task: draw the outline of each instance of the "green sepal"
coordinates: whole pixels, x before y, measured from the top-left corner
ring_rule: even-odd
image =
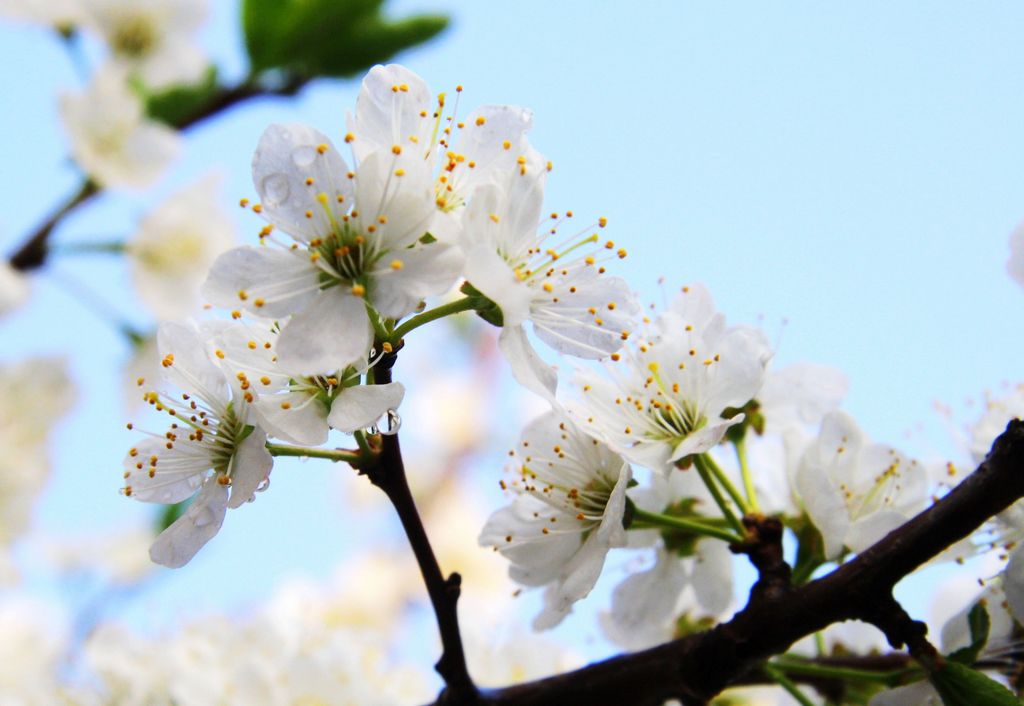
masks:
[[[627,496],[625,499],[625,506],[622,521],[622,525],[625,530],[629,529],[633,522],[635,514],[635,503]]]
[[[744,439],[748,429],[752,429],[758,436],[763,435],[765,427],[765,417],[760,411],[760,403],[756,400],[751,400],[741,407],[728,407],[722,413],[722,418],[731,419],[741,413],[745,415],[743,421],[730,427],[726,432],[725,439],[733,444],[738,443]]]
[[[192,84],[184,84],[171,87],[158,92],[150,92],[144,87],[137,87],[144,100],[147,115],[153,119],[172,127],[180,126],[188,119],[201,112],[221,90],[218,82],[217,67],[210,65],[199,82]]]
[[[990,619],[984,601],[978,601],[970,610],[967,617],[971,640],[970,644],[954,651],[947,655],[947,659],[971,666],[976,662],[987,643],[990,630]]]
[[[691,619],[689,614],[684,613],[677,618],[673,634],[673,639],[679,639],[689,635],[710,630],[715,624],[715,619],[709,616],[695,619]]]
[[[255,429],[255,425],[248,424],[244,426],[236,440],[236,446],[253,433]]]
[[[1021,700],[1005,687],[982,673],[958,661],[946,660],[942,665],[934,670],[929,676],[930,681],[940,696],[944,706],[1021,706]]]
[[[282,68],[309,77],[323,76],[346,77],[358,74],[375,64],[384,62],[400,51],[432,39],[448,25],[447,17],[436,15],[415,15],[395,21],[385,18],[381,12],[382,0],[245,0],[242,9],[246,46],[253,72]]]
[[[460,287],[460,291],[468,296],[478,299],[479,303],[475,310],[478,316],[488,323],[499,328],[503,327],[503,315],[499,306],[480,292],[467,281]]]

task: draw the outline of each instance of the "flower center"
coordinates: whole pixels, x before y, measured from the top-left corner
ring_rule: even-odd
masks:
[[[115,28],[110,40],[111,47],[115,53],[134,59],[143,57],[150,53],[156,43],[158,34],[152,18],[139,14],[122,18]]]

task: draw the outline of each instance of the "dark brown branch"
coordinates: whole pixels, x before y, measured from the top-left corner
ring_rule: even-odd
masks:
[[[765,659],[784,652],[795,642],[834,623],[855,619],[868,621],[888,619],[877,608],[891,600],[891,591],[896,582],[1024,496],[1024,422],[1013,420],[995,443],[987,459],[952,492],[850,561],[824,577],[797,588],[767,591],[729,621],[710,630],[636,653],[621,655],[559,676],[484,693],[482,701],[438,701],[434,704],[481,703],[487,706],[659,706],[674,697],[688,706],[707,703],[714,695],[752,673]],[[890,635],[911,643],[912,649],[922,648],[912,630]]]
[[[47,242],[55,227],[69,214],[101,193],[104,188],[90,179],[85,179],[76,193],[69,198],[41,223],[7,259],[13,269],[24,272],[40,268],[45,264],[48,254]],[[221,89],[201,108],[176,123],[174,127],[180,130],[185,130],[239,103],[262,96],[292,96],[308,83],[309,78],[292,75],[279,86],[268,88],[253,80],[247,80],[235,86]]]
[[[442,643],[442,655],[434,667],[447,684],[436,703],[468,705],[480,703],[478,691],[468,673],[458,620],[457,603],[460,593],[461,576],[454,572],[446,578],[440,568],[431,546],[408,484],[397,434],[381,436],[381,451],[373,463],[360,469],[372,483],[384,491],[398,514],[424,579],[435,615]],[[383,384],[391,382],[391,369],[396,357],[394,353],[388,353],[374,367],[374,383]]]

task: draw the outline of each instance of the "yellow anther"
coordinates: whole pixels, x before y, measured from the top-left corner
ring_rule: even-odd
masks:
[[[351,292],[354,296],[361,297],[365,295],[366,291],[364,286],[360,284],[354,284],[351,288]]]
[[[494,213],[490,213],[489,216],[490,220],[494,222],[495,223],[499,223],[500,219],[498,215]]]
[[[544,291],[549,293],[553,291],[553,287],[549,282],[545,282],[542,286],[542,287]]]
[[[483,116],[480,116],[476,118],[475,123],[477,126],[481,126],[485,124],[486,120]]]
[[[503,140],[503,148],[508,151],[511,147],[511,143],[509,140],[505,140],[504,142]]]
[[[402,149],[400,145],[396,144],[392,146],[392,153],[396,155],[400,155],[402,151]]]
[[[250,202],[248,198],[241,198],[239,202],[239,206],[243,208],[246,208],[249,204]]]
[[[253,303],[255,307],[260,308],[264,306],[266,301],[262,298],[256,298]]]
[[[309,210],[306,210],[304,216],[308,219],[312,219],[313,217],[313,212]]]
[[[386,341],[382,343],[382,349],[387,353],[392,353],[393,351],[393,347],[391,343]]]
[[[288,402],[282,402],[280,406],[281,406],[282,409],[287,410],[291,408],[291,404]]]
[[[616,308],[616,304],[613,302],[609,302],[611,303],[608,303],[607,307],[609,310],[613,310]]]
[[[307,177],[305,180],[305,185],[310,186],[314,184],[314,180],[313,177]]]
[[[270,378],[266,376],[262,376],[259,381],[264,385],[268,385],[272,382]]]
[[[391,261],[390,265],[391,269],[395,270],[399,270],[403,268],[404,264],[401,260],[396,259]]]
[[[255,350],[257,347],[257,343],[253,340],[249,340],[247,343],[247,347],[251,350]]]
[[[321,204],[325,206],[329,203],[329,198],[327,194],[323,192],[317,193],[317,201]]]
[[[387,223],[388,219],[386,215],[380,215],[377,220],[382,225]]]
[[[225,353],[220,349],[215,349],[215,354],[218,359],[224,359],[225,357]]]
[[[258,214],[262,213],[263,209],[262,205],[260,204],[256,204],[252,206],[252,208],[253,212]]]
[[[161,363],[163,367],[167,368],[172,366],[174,362],[174,355],[169,353],[163,359]]]
[[[408,92],[409,88],[407,84],[404,83],[399,85],[399,90],[403,92]]]
[[[623,248],[622,248],[617,251],[617,254],[618,258],[623,259],[627,256],[627,250]]]
[[[606,226],[607,224],[607,218],[605,217],[600,217],[598,220],[598,226],[602,228]]]
[[[317,149],[318,154],[325,154],[328,149],[328,145],[324,143],[322,143],[317,146],[316,151]]]
[[[243,316],[242,315],[241,311],[237,310],[233,310],[232,312],[231,310],[231,317],[236,320],[241,318]]]
[[[394,173],[396,177],[400,177],[405,175],[405,170],[403,169],[396,169]]]
[[[621,357],[619,353],[614,353],[609,357],[614,361],[619,361]]]
[[[350,143],[354,141],[355,137],[351,132],[345,134],[344,140],[346,143]]]

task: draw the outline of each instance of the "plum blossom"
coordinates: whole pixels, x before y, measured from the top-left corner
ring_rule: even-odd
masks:
[[[140,80],[151,89],[163,89],[178,84],[195,83],[201,78],[208,64],[207,58],[195,42],[194,35],[205,20],[207,12],[207,0],[84,0],[87,26],[104,38],[110,50],[114,64]]]
[[[244,398],[232,397],[226,377],[206,353],[202,334],[196,327],[168,322],[161,325],[158,340],[165,380],[182,391],[179,399],[150,390],[143,396],[158,411],[165,412],[175,420],[163,435],[153,433],[128,451],[124,463],[124,494],[142,501],[170,504],[193,498],[193,502],[181,517],[156,538],[149,555],[155,562],[174,568],[182,567],[218,532],[228,508],[238,508],[266,484],[273,460],[265,447],[266,432],[250,423],[250,409]]]
[[[50,26],[60,31],[67,31],[84,21],[85,11],[81,0],[0,0],[0,15],[7,18],[46,25]]]
[[[214,259],[235,243],[234,224],[219,204],[216,175],[208,175],[170,197],[141,220],[138,229],[126,248],[136,290],[143,302],[160,319],[180,319],[195,312],[200,304],[199,290]]]
[[[129,89],[124,72],[108,68],[97,72],[91,86],[80,94],[65,94],[60,101],[61,116],[70,137],[73,156],[84,171],[92,178],[105,187],[144,187],[154,182],[178,153],[180,138],[172,129],[146,118],[139,98]]]
[[[404,395],[404,386],[397,382],[377,385],[359,384],[368,367],[366,362],[331,373],[313,376],[307,376],[284,368],[276,357],[278,335],[275,329],[238,322],[222,329],[212,341],[212,354],[227,371],[233,383],[239,386],[239,394],[248,402],[260,426],[273,436],[301,445],[320,445],[327,441],[329,427],[348,433],[371,426],[390,410],[397,410]]]
[[[821,533],[824,541],[824,555],[830,559],[838,558],[845,547],[855,552],[863,551],[922,509],[927,499],[928,475],[924,468],[889,446],[871,443],[850,416],[840,411],[833,411],[824,417],[819,436],[805,452],[795,478],[795,487],[811,520]]]
[[[424,80],[402,65],[393,64],[385,66],[374,66],[363,80],[354,113],[347,116],[354,156],[359,163],[375,151],[401,146],[401,161],[425,161],[434,177],[433,184],[434,201],[439,213],[431,232],[437,238],[451,242],[457,237],[465,207],[476,187],[512,169],[522,170],[528,162],[530,169],[542,175],[546,173],[546,166],[528,143],[526,134],[532,126],[532,113],[527,109],[506,105],[485,105],[470,113],[465,120],[458,120],[454,113],[458,106],[456,100],[452,115],[445,115],[446,95],[440,94],[434,98]],[[456,89],[457,99],[463,89],[459,85]]]
[[[625,279],[605,276],[604,260],[625,257],[627,252],[608,240],[601,244],[598,234],[587,229],[558,242],[550,242],[558,232],[559,224],[573,216],[553,214],[553,222],[541,231],[542,183],[535,173],[517,168],[476,189],[464,217],[461,244],[466,254],[466,280],[500,308],[502,330],[498,344],[511,365],[516,379],[530,390],[552,401],[557,383],[555,373],[533,349],[526,336],[525,323],[530,322],[537,337],[560,353],[594,361],[614,354],[629,337],[640,308]],[[602,227],[607,223],[602,217],[595,226]]]
[[[706,452],[720,442],[728,428],[744,420],[742,413],[726,416],[729,411],[743,406],[760,392],[771,350],[760,331],[746,326],[725,327],[724,317],[716,312],[709,292],[702,285],[685,286],[668,311],[661,316],[643,341],[634,343],[622,356],[615,355],[605,367],[612,379],[608,380],[595,371],[581,370],[576,377],[583,397],[570,408],[579,422],[633,462],[667,474],[679,462],[692,455]]]
[[[516,496],[512,504],[494,513],[483,528],[479,541],[482,546],[492,546],[511,561],[510,577],[525,586],[547,586],[544,611],[533,621],[536,630],[546,629],[557,625],[571,610],[571,605],[588,594],[598,579],[609,548],[625,546],[626,536],[623,521],[626,500],[625,492],[631,478],[631,469],[623,459],[598,441],[585,435],[558,412],[551,411],[527,425],[513,454],[515,467],[509,466],[516,479],[503,485]]]
[[[352,172],[325,135],[304,125],[271,125],[263,134],[253,160],[253,179],[263,203],[253,207],[272,224],[265,229],[263,246],[237,248],[222,255],[213,265],[203,293],[214,303],[229,308],[238,307],[282,322],[278,355],[283,366],[307,376],[343,369],[366,358],[371,344],[371,316],[397,319],[413,312],[425,297],[441,293],[454,283],[463,261],[457,248],[438,242],[423,242],[435,213],[429,174],[420,162],[396,167],[397,154],[391,150],[374,152],[360,163],[358,173]],[[275,227],[298,242],[286,246],[270,234]]]
[[[15,363],[0,365],[0,448],[4,448],[0,460],[0,584],[15,577],[15,570],[8,553],[11,544],[29,528],[36,500],[46,484],[50,468],[46,446],[56,420],[68,411],[76,397],[75,387],[68,375],[66,361],[54,358],[31,358]]]

